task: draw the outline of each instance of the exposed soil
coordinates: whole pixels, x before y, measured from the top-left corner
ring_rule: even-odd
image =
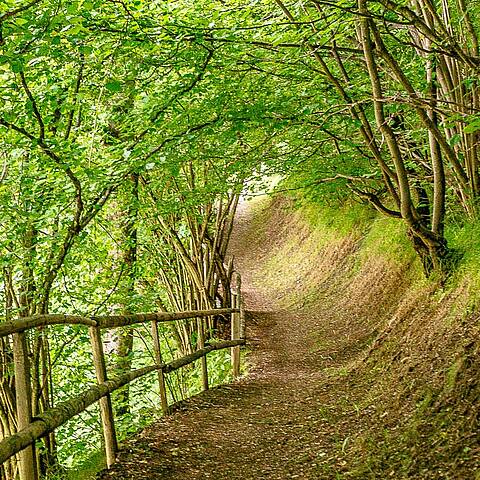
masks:
[[[332,479],[346,467],[345,452],[353,432],[370,422],[369,409],[361,411],[358,406],[365,393],[364,386],[332,373],[353,360],[360,350],[348,321],[336,312],[329,311],[327,300],[324,308],[317,306],[314,311],[278,309],[278,293],[264,288],[255,276],[255,266],[260,264],[270,245],[253,241],[247,210],[239,214],[231,250],[242,273],[246,300],[248,346],[251,351],[248,360],[250,367],[247,376],[232,384],[213,389],[188,400],[173,414],[160,420],[133,439],[125,443],[113,468],[101,474],[100,479],[279,479]],[[276,232],[272,231],[264,236],[274,242]]]

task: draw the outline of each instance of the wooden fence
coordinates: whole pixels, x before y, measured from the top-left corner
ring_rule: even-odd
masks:
[[[240,346],[245,344],[245,318],[240,285],[240,278],[238,274],[236,290],[232,292],[232,304],[230,308],[171,313],[155,313],[107,316],[38,315],[18,319],[0,324],[0,337],[12,336],[18,428],[16,433],[0,441],[0,465],[14,455],[18,455],[20,480],[39,480],[36,464],[35,442],[85,410],[95,402],[99,402],[107,466],[113,465],[118,448],[112,405],[110,394],[133,381],[155,371],[158,373],[160,400],[163,413],[167,414],[169,410],[164,375],[201,359],[202,367],[202,383],[204,390],[209,388],[206,356],[210,351],[231,348],[233,376],[237,378],[240,374]],[[29,360],[26,337],[26,330],[57,324],[88,326],[97,382],[79,395],[61,403],[32,418],[32,401]],[[133,325],[150,322],[155,360],[154,365],[141,368],[110,379],[107,376],[106,364],[101,334],[102,330]],[[199,335],[198,349],[191,354],[175,360],[167,364],[163,363],[158,332],[158,323],[175,321],[184,319],[197,319]],[[220,315],[231,315],[231,340],[221,341],[205,344],[204,321],[210,317]]]

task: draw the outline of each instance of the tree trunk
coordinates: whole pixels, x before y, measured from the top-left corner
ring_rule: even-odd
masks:
[[[136,222],[137,224],[137,219],[139,191],[138,192],[139,179],[138,174],[132,174],[130,178],[126,212],[123,228],[123,249],[121,258],[126,276],[123,292],[123,305],[122,310],[123,314],[127,314],[131,313],[131,301],[135,294],[136,272],[136,265],[138,250]],[[117,360],[116,369],[118,375],[129,372],[132,368],[133,344],[133,330],[128,327],[118,329],[117,352]],[[130,412],[129,402],[130,392],[128,383],[123,389],[119,391],[116,397],[118,404],[116,411],[119,416]]]

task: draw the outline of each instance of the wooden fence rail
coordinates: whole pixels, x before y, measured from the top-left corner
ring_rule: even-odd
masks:
[[[113,328],[132,325],[154,321],[159,322],[168,322],[179,320],[197,318],[202,318],[217,315],[225,315],[233,313],[231,308],[225,308],[223,309],[218,309],[191,311],[170,313],[166,312],[154,313],[145,313],[126,315],[104,316],[97,316],[85,317],[72,315],[58,314],[54,314],[36,315],[17,319],[6,322],[0,323],[0,337],[4,337],[16,333],[35,328],[44,327],[48,325],[75,325],[75,324],[105,328]]]
[[[65,423],[105,396],[114,392],[127,384],[160,368],[165,373],[170,373],[197,360],[213,351],[243,345],[246,340],[229,340],[211,344],[200,350],[164,365],[159,366],[153,365],[134,370],[100,384],[92,386],[81,394],[50,409],[35,417],[29,425],[16,433],[0,442],[0,464],[6,460]]]
[[[243,303],[240,288],[240,278],[237,274],[237,288],[232,294],[232,308],[216,309],[169,313],[146,313],[126,315],[84,317],[69,315],[37,315],[18,319],[0,324],[0,337],[12,335],[17,399],[18,432],[0,441],[0,465],[14,455],[18,454],[20,480],[38,480],[35,453],[35,442],[81,413],[94,403],[99,402],[104,438],[107,466],[111,467],[118,449],[112,405],[110,397],[111,393],[139,378],[157,370],[162,411],[166,414],[169,408],[167,400],[164,375],[201,359],[202,363],[202,381],[203,389],[208,389],[208,376],[206,358],[207,354],[215,350],[230,348],[232,352],[232,365],[234,378],[240,374],[240,346],[245,344]],[[61,403],[32,418],[31,409],[30,372],[25,335],[25,330],[59,324],[75,324],[89,327],[97,384],[90,387],[79,395]],[[113,378],[108,379],[101,335],[101,329],[128,326],[150,322],[152,335],[155,364],[135,370]],[[198,344],[200,348],[190,354],[166,364],[162,360],[158,330],[158,323],[176,321],[184,319],[197,319],[200,334]],[[231,315],[231,340],[222,341],[206,344],[202,319],[220,315]]]

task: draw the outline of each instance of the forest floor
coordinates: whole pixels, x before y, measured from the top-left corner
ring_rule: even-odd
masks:
[[[234,383],[209,390],[186,401],[172,415],[163,418],[123,444],[118,460],[111,470],[100,474],[101,480],[152,479],[229,479],[321,479],[354,478],[348,471],[348,447],[351,439],[374,420],[375,412],[367,408],[358,408],[368,394],[368,386],[359,375],[342,375],[343,369],[362,354],[349,319],[328,307],[329,300],[316,302],[314,307],[299,307],[286,310],[279,307],[281,300],[275,290],[265,287],[256,271],[275,239],[275,232],[267,232],[262,242],[255,241],[248,209],[243,208],[238,217],[230,251],[235,255],[237,267],[242,273],[247,313],[248,364],[248,374]],[[324,295],[334,294],[325,290]]]

